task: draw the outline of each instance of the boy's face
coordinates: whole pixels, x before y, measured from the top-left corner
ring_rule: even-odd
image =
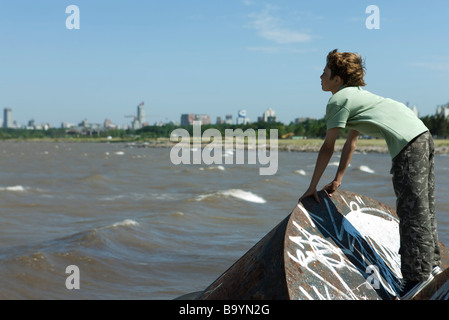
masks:
[[[338,76],[336,76],[331,79],[331,70],[326,66],[324,70],[323,69],[323,74],[320,76],[322,89],[324,91],[329,91],[333,93],[334,95],[340,89],[343,84],[343,83],[342,79]]]

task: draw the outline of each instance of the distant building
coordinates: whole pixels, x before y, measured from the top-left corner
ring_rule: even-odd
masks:
[[[142,102],[138,105],[137,110],[137,119],[140,123],[143,127],[146,122],[146,116],[144,106],[144,102]]]
[[[419,117],[419,111],[417,107],[415,106],[414,106],[410,108],[417,117]]]
[[[209,115],[205,114],[182,114],[181,117],[181,124],[182,126],[193,125],[194,120],[195,121],[199,121],[204,125],[211,124],[210,117]]]
[[[137,130],[149,125],[146,121],[146,115],[144,107],[144,102],[141,102],[137,107],[137,115],[127,115],[124,117],[129,118],[133,118],[133,120],[131,123],[131,128],[135,130]]]
[[[227,116],[226,114],[224,121],[221,116],[219,116],[217,117],[216,124],[230,124],[230,125],[234,124],[233,121],[233,116],[228,114]]]
[[[233,120],[232,117],[233,119],[232,115],[226,115],[225,118],[225,123],[228,124],[233,124]]]
[[[133,130],[137,130],[142,128],[142,126],[140,122],[137,117],[135,117],[132,123],[132,128]]]
[[[137,107],[137,116],[134,117],[132,124],[132,129],[137,130],[142,128],[148,125],[148,123],[146,123],[146,115],[144,107],[144,102],[141,102]]]
[[[270,108],[269,108],[263,113],[262,117],[259,117],[258,120],[264,122],[273,123],[277,122],[277,117],[274,110]]]
[[[437,110],[437,115],[442,115],[446,118],[448,118],[449,116],[449,102],[447,105],[443,105],[438,107]]]
[[[195,121],[201,121],[201,124],[206,125],[211,124],[210,117],[209,115],[205,114],[197,114],[195,117]]]
[[[250,122],[250,120],[247,116],[246,110],[239,110],[237,120],[237,124],[246,124]]]
[[[47,130],[51,128],[50,124],[46,123],[47,124],[36,124],[35,120],[34,119],[30,119],[32,120],[29,120],[27,125],[23,125],[22,127],[23,129],[32,130]]]
[[[80,127],[85,128],[89,127],[89,123],[88,123],[87,119],[86,119],[82,121],[77,125]]]
[[[12,109],[10,108],[5,108],[4,111],[4,115],[3,128],[13,128],[14,126],[14,124],[12,118]]]
[[[34,127],[29,127],[28,129],[40,130],[44,130],[45,131],[50,129],[51,128],[50,124],[46,123],[48,124],[35,125]]]
[[[119,126],[115,124],[112,123],[110,119],[105,119],[104,124],[104,128],[107,129],[119,129]]]
[[[294,120],[295,124],[303,123],[304,122],[308,120],[314,120],[314,118],[302,117],[301,118],[297,118]]]
[[[181,117],[181,124],[182,126],[193,125],[193,121],[195,120],[195,115],[193,114],[182,114]]]
[[[61,124],[61,128],[66,129],[67,129],[77,126],[74,124],[66,122],[62,122]]]

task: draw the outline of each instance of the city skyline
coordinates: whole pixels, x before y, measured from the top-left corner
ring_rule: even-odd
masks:
[[[217,116],[216,121],[212,121],[209,114],[199,114],[189,113],[180,115],[180,121],[171,121],[167,123],[159,122],[153,123],[153,124],[146,122],[146,112],[144,106],[144,102],[137,105],[137,115],[128,115],[124,118],[132,118],[129,122],[122,125],[115,124],[108,118],[104,119],[103,127],[115,129],[127,129],[125,128],[139,129],[145,126],[152,125],[161,125],[171,123],[177,125],[192,125],[194,121],[200,121],[204,124],[217,124],[221,123],[234,124],[238,124],[251,123],[250,117],[246,117],[246,110],[243,109],[238,111],[235,121],[233,115],[229,113],[226,113],[224,121],[221,116]],[[61,121],[60,126],[53,126],[48,122],[44,121],[39,124],[34,119],[30,119],[27,123],[18,123],[13,117],[11,108],[4,108],[3,114],[4,118],[0,120],[2,124],[2,128],[19,128],[34,129],[63,128],[98,126],[102,124],[89,122],[87,118],[84,118],[80,123]],[[277,122],[277,117],[275,111],[270,107],[262,113],[262,116],[257,117],[256,122],[264,121],[265,122]],[[296,121],[296,119],[290,121]]]
[[[109,118],[105,118],[103,124],[89,122],[86,118],[79,123],[61,122],[60,126],[52,126],[47,121],[37,125],[35,119],[30,119],[27,124],[18,124],[13,118],[11,108],[5,108],[3,113],[5,118],[1,119],[2,124],[2,128],[9,128],[42,129],[46,130],[50,128],[65,128],[67,129],[77,127],[92,127],[107,129],[140,129],[146,126],[171,124],[184,126],[189,125],[193,125],[195,121],[199,121],[203,124],[245,124],[255,122],[266,122],[271,123],[278,122],[276,111],[269,107],[263,112],[261,116],[258,116],[256,121],[253,121],[248,117],[245,109],[239,110],[235,119],[232,114],[228,113],[222,119],[222,116],[217,116],[215,121],[212,120],[209,114],[201,114],[189,113],[180,115],[180,121],[158,122],[152,124],[146,121],[146,112],[144,107],[145,103],[141,102],[137,107],[137,111],[136,115],[128,115],[124,118],[132,118],[131,122],[120,125],[112,122]],[[438,106],[434,115],[441,115],[445,118],[449,118],[449,103]],[[310,119],[317,119],[309,117],[297,117],[283,124],[298,123]],[[418,107],[406,105],[413,111],[417,117],[420,117]]]
[[[77,0],[60,3],[48,0],[36,1],[19,0],[0,4],[0,42],[3,49],[0,53],[0,109],[12,108],[17,123],[26,123],[32,118],[37,123],[48,122],[53,127],[59,127],[61,122],[77,123],[85,119],[93,123],[102,123],[106,117],[119,126],[129,122],[126,117],[138,101],[147,101],[146,116],[148,123],[178,121],[183,113],[209,114],[211,119],[244,109],[253,121],[267,108],[274,108],[280,122],[287,123],[298,117],[322,118],[330,94],[321,91],[320,78],[327,53],[334,49],[360,53],[367,63],[366,90],[418,107],[421,116],[434,114],[438,107],[448,102],[449,44],[446,40],[449,32],[446,14],[449,10],[449,2],[441,0],[424,3],[417,1],[373,1],[348,0],[343,3],[327,0],[308,2],[289,0],[270,1],[240,0],[213,2],[204,0],[137,1],[97,1]],[[78,6],[80,15],[77,28],[68,28],[70,15],[65,9],[72,5]],[[378,9],[377,16],[372,11],[372,6]]]

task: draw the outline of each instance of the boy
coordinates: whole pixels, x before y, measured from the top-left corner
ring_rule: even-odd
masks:
[[[348,167],[357,144],[359,133],[385,138],[392,161],[393,186],[397,199],[396,203],[399,220],[401,267],[403,281],[398,296],[401,300],[411,299],[440,272],[440,254],[435,215],[434,180],[434,149],[433,140],[426,126],[403,104],[393,100],[380,97],[360,88],[365,85],[364,79],[365,71],[364,64],[360,55],[348,52],[338,52],[336,48],[328,54],[326,66],[321,77],[322,91],[329,91],[333,94],[328,103],[326,110],[327,131],[325,140],[319,152],[314,171],[309,188],[299,200],[311,195],[318,202],[317,185],[332,156],[336,139],[340,128],[349,128],[347,139],[342,150],[340,162],[334,180],[322,188],[331,196],[338,188]]]

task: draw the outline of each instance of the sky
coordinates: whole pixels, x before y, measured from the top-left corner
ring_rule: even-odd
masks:
[[[421,116],[435,114],[437,106],[449,103],[449,0],[418,1],[412,0],[319,0],[315,1],[293,0],[121,0],[27,0],[0,0],[0,109],[11,108],[13,120],[25,125],[32,118],[37,124],[46,123],[59,128],[62,122],[77,124],[86,119],[89,123],[103,123],[106,118],[121,126],[132,120],[125,115],[135,115],[139,102],[144,102],[148,123],[178,121],[183,113],[209,114],[212,121],[227,114],[237,117],[238,111],[244,109],[252,122],[269,108],[273,108],[280,122],[288,123],[302,117],[323,118],[330,93],[321,91],[320,78],[328,52],[335,49],[360,53],[365,60],[367,72],[365,90],[418,107]],[[73,11],[65,11],[70,4],[79,8],[79,29],[67,27],[66,20],[73,25]],[[372,11],[366,9],[371,5],[378,7],[378,16]]]

